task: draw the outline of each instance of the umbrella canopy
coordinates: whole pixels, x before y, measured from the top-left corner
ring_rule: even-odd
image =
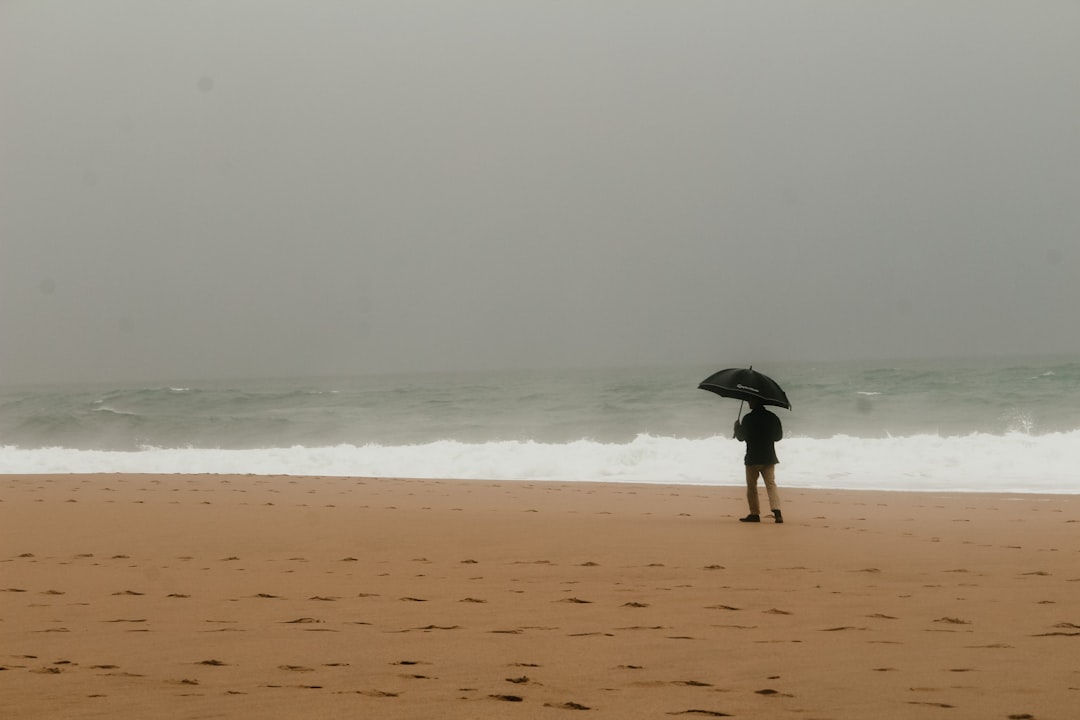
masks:
[[[698,387],[715,393],[723,397],[738,399],[746,401],[757,400],[765,404],[791,409],[791,405],[784,392],[776,382],[766,375],[750,368],[728,368],[715,373],[700,383]]]

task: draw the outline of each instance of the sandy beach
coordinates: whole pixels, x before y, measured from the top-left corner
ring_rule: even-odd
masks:
[[[726,717],[834,720],[877,718],[1073,719],[1080,699],[1080,497],[783,490],[787,523],[740,524],[746,506],[741,487],[723,487],[201,475],[28,475],[0,477],[0,718],[597,718]]]

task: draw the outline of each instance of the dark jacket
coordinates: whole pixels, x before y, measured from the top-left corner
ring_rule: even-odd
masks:
[[[736,423],[735,432],[736,439],[746,442],[747,447],[744,461],[746,465],[770,465],[779,463],[776,455],[774,443],[782,439],[782,426],[778,417],[763,407],[759,407],[746,414],[741,421]]]

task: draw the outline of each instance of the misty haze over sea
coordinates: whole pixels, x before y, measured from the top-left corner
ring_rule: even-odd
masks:
[[[787,363],[813,360],[1080,354],[1074,311],[1080,303],[1080,96],[1080,4],[1069,2],[747,2],[395,0],[188,0],[0,2],[0,385],[169,378],[290,377],[489,369]]]

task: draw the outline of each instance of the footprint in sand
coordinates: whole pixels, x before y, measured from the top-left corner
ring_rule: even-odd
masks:
[[[388,632],[402,634],[416,631],[429,632],[436,630],[447,631],[461,629],[460,625],[440,626],[432,624],[425,626],[405,629],[394,631],[385,631]]]
[[[60,674],[64,671],[58,667],[41,667],[43,668],[32,669],[30,672],[38,674]]]
[[[1054,626],[1054,627],[1062,629],[1054,631],[1032,635],[1032,637],[1040,637],[1063,636],[1069,637],[1080,636],[1080,626],[1067,622],[1065,623],[1060,623]]]

